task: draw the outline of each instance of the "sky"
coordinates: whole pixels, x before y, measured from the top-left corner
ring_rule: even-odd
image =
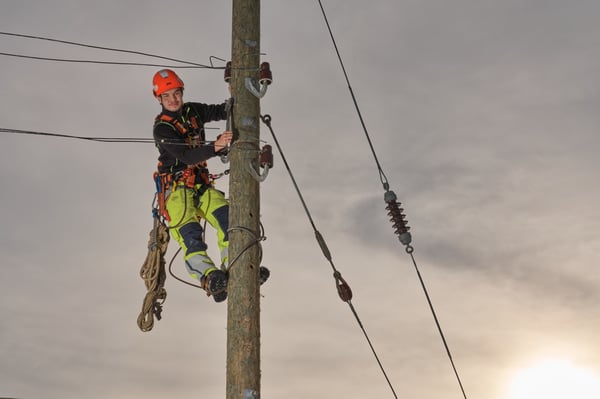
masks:
[[[381,167],[404,209],[412,235],[413,256],[424,281],[468,399],[600,398],[599,236],[600,87],[600,2],[588,0],[458,0],[450,2],[441,0],[326,0],[322,1]],[[0,396],[33,399],[225,398],[227,308],[168,275],[163,317],[150,332],[142,333],[136,323],[146,289],[138,272],[146,256],[152,221],[153,180],[157,154],[153,144],[94,142],[61,138],[0,133],[0,204],[3,214],[0,236]],[[316,225],[326,241],[337,268],[353,290],[353,304],[398,397],[445,399],[463,397],[413,264],[386,217],[383,187],[317,1],[266,0],[261,3],[261,60],[270,62],[274,80],[261,104],[261,112],[272,116],[272,125]],[[261,186],[261,218],[265,231],[263,264],[271,269],[271,278],[261,289],[261,398],[394,398],[348,305],[338,298],[329,263],[324,257],[279,154],[275,151],[275,165]],[[0,128],[96,137],[151,137],[153,117],[161,111],[150,90],[155,67],[65,63],[0,56],[2,99]],[[211,56],[231,59],[231,1],[2,0],[1,31],[143,52],[208,64]],[[157,63],[158,59],[0,35],[0,52],[58,58]],[[179,69],[187,100],[218,104],[228,97],[221,69]],[[213,230],[207,230],[208,253],[217,254]],[[180,254],[172,272],[187,280]],[[209,165],[215,174],[229,167],[216,158]],[[225,123],[212,123],[208,135],[218,135]],[[171,240],[166,260],[174,257],[178,245]],[[269,131],[262,126],[261,139],[273,145]],[[217,188],[228,192],[228,179],[217,180]]]

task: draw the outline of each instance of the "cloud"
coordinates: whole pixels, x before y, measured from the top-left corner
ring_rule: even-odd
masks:
[[[598,162],[596,70],[597,5],[590,2],[415,2],[362,4],[336,1],[324,4],[378,159],[405,212],[413,237],[414,253],[469,395],[499,399],[512,369],[523,359],[557,347],[598,368],[593,311],[597,300]],[[226,308],[215,305],[200,292],[168,278],[164,318],[146,335],[135,324],[145,290],[138,273],[147,249],[156,154],[152,145],[95,143],[3,134],[0,158],[0,202],[4,211],[1,237],[0,302],[0,394],[18,397],[109,397],[224,396],[226,352]],[[274,71],[274,83],[261,103],[261,112],[273,116],[273,126],[318,230],[324,235],[336,266],[354,291],[353,303],[400,395],[440,398],[459,391],[412,264],[386,216],[382,183],[317,4],[263,3],[261,50]],[[351,311],[338,298],[329,262],[324,258],[280,156],[275,153],[275,167],[261,187],[261,211],[265,232],[263,263],[272,270],[271,280],[261,289],[262,395],[321,398],[390,395]],[[2,57],[5,100],[0,112],[4,127],[101,137],[148,137],[158,105],[149,93],[153,68],[68,64]],[[62,1],[54,4],[8,1],[1,16],[5,30],[149,52],[206,64],[209,55],[230,58],[230,4],[179,2],[169,20],[161,2],[150,1],[140,5]],[[127,56],[1,36],[2,51],[66,57],[129,60]],[[220,70],[183,70],[187,99],[219,103],[227,95]],[[173,266],[176,273],[187,278],[179,256]],[[261,138],[273,144],[267,129],[261,125]],[[229,167],[217,161],[210,165],[216,172]],[[227,192],[228,177],[217,182]],[[168,260],[177,248],[173,241]]]

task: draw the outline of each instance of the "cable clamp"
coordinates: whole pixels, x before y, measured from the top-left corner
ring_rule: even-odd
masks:
[[[334,277],[336,282],[336,286],[338,293],[338,294],[342,301],[347,302],[351,300],[352,298],[352,290],[343,278],[340,272],[336,270],[334,273]]]

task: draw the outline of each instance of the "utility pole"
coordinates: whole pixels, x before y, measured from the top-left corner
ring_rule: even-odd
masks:
[[[258,399],[260,395],[260,302],[259,281],[260,253],[257,240],[260,235],[260,219],[259,182],[246,170],[250,166],[258,171],[260,110],[259,99],[245,88],[246,77],[258,82],[260,55],[260,0],[233,0],[231,81],[234,100],[232,127],[234,134],[234,140],[230,150],[229,219],[229,256],[230,264],[228,290],[227,351],[226,399]]]

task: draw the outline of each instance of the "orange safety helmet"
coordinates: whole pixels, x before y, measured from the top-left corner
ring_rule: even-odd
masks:
[[[176,88],[184,89],[184,83],[178,76],[175,72],[169,69],[164,69],[155,73],[153,80],[153,93],[156,98],[166,91]]]

